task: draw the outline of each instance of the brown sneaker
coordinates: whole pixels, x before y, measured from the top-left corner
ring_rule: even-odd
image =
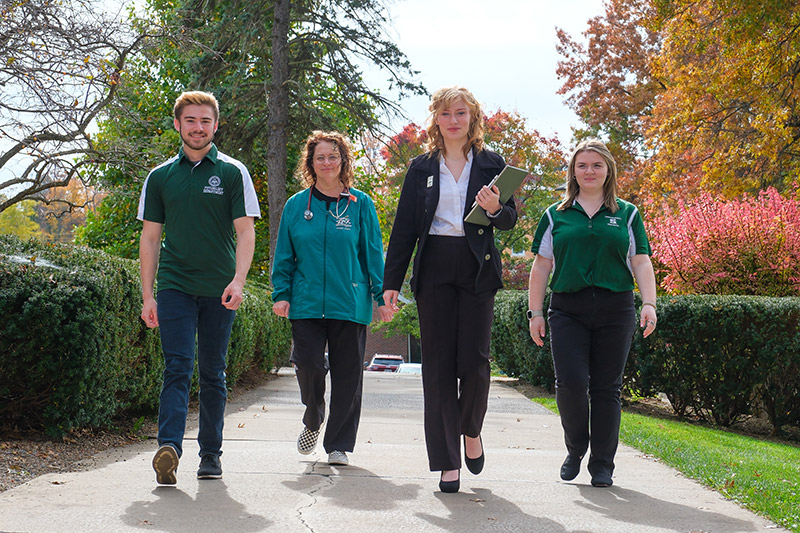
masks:
[[[165,485],[175,485],[177,480],[175,475],[179,462],[179,458],[176,449],[168,443],[159,447],[152,461],[153,468],[157,476],[157,483]]]

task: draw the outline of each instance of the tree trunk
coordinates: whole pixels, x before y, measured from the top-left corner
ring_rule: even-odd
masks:
[[[289,70],[288,61],[288,41],[291,0],[276,0],[274,7],[274,20],[271,37],[272,49],[272,78],[268,96],[268,135],[267,145],[268,207],[270,242],[270,268],[272,268],[281,214],[286,201],[287,148],[289,104],[286,84]]]

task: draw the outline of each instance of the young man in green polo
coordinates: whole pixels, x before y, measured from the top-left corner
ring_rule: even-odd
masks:
[[[159,411],[158,449],[153,460],[158,484],[175,484],[188,410],[189,393],[196,355],[199,372],[199,423],[198,440],[201,460],[197,475],[198,479],[219,479],[222,475],[220,459],[226,394],[225,374],[227,349],[234,316],[243,299],[243,288],[253,255],[255,242],[254,219],[261,214],[251,177],[242,163],[218,151],[212,140],[218,126],[219,108],[215,97],[209,93],[191,90],[180,95],[174,104],[174,126],[181,136],[183,146],[176,155],[152,170],[144,181],[137,217],[144,222],[139,248],[143,297],[142,318],[149,328],[159,327],[165,366]],[[156,271],[158,284],[155,296]]]

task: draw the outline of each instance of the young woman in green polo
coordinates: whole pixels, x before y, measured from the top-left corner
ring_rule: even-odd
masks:
[[[549,278],[552,292],[548,317],[556,381],[556,398],[564,431],[568,454],[559,473],[563,480],[572,480],[578,475],[583,457],[589,451],[588,469],[593,486],[606,487],[611,485],[618,440],[621,409],[620,394],[623,374],[636,322],[633,293],[635,279],[643,299],[639,322],[647,338],[656,328],[656,284],[650,257],[651,251],[640,214],[634,205],[617,197],[617,169],[612,155],[602,142],[591,138],[580,143],[571,155],[567,175],[566,199],[547,208],[539,223],[531,249],[536,254],[530,275],[528,316],[531,338],[541,347],[545,333],[543,302]]]

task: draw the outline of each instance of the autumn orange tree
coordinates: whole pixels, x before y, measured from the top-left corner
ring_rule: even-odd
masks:
[[[607,0],[605,14],[589,21],[584,45],[560,30],[558,49],[563,57],[557,74],[564,80],[561,92],[588,126],[575,137],[598,134],[609,140],[621,163],[623,192],[660,205],[663,198],[691,197],[707,191],[729,198],[773,186],[780,192],[788,191],[800,168],[800,88],[796,82],[800,73],[800,4],[784,0]]]
[[[669,183],[685,181],[687,185],[707,191],[719,191],[727,197],[772,186],[784,192],[800,170],[800,93],[800,6],[797,2],[781,0],[761,1],[746,0],[704,1],[674,0],[663,4],[652,25],[663,37],[661,52],[652,59],[653,74],[667,87],[659,97],[645,128],[654,154],[652,162],[653,177],[665,193],[676,188]]]
[[[647,152],[645,146],[645,120],[650,116],[656,97],[663,89],[663,85],[651,73],[650,60],[660,49],[660,36],[649,28],[647,23],[656,13],[650,0],[607,0],[605,14],[589,20],[583,35],[586,42],[579,42],[561,29],[557,29],[557,50],[563,58],[558,64],[557,73],[564,83],[558,93],[565,96],[566,103],[580,116],[586,127],[573,131],[576,140],[594,136],[604,138],[615,157],[620,171],[620,185],[624,195],[635,201],[642,186],[642,164]]]

